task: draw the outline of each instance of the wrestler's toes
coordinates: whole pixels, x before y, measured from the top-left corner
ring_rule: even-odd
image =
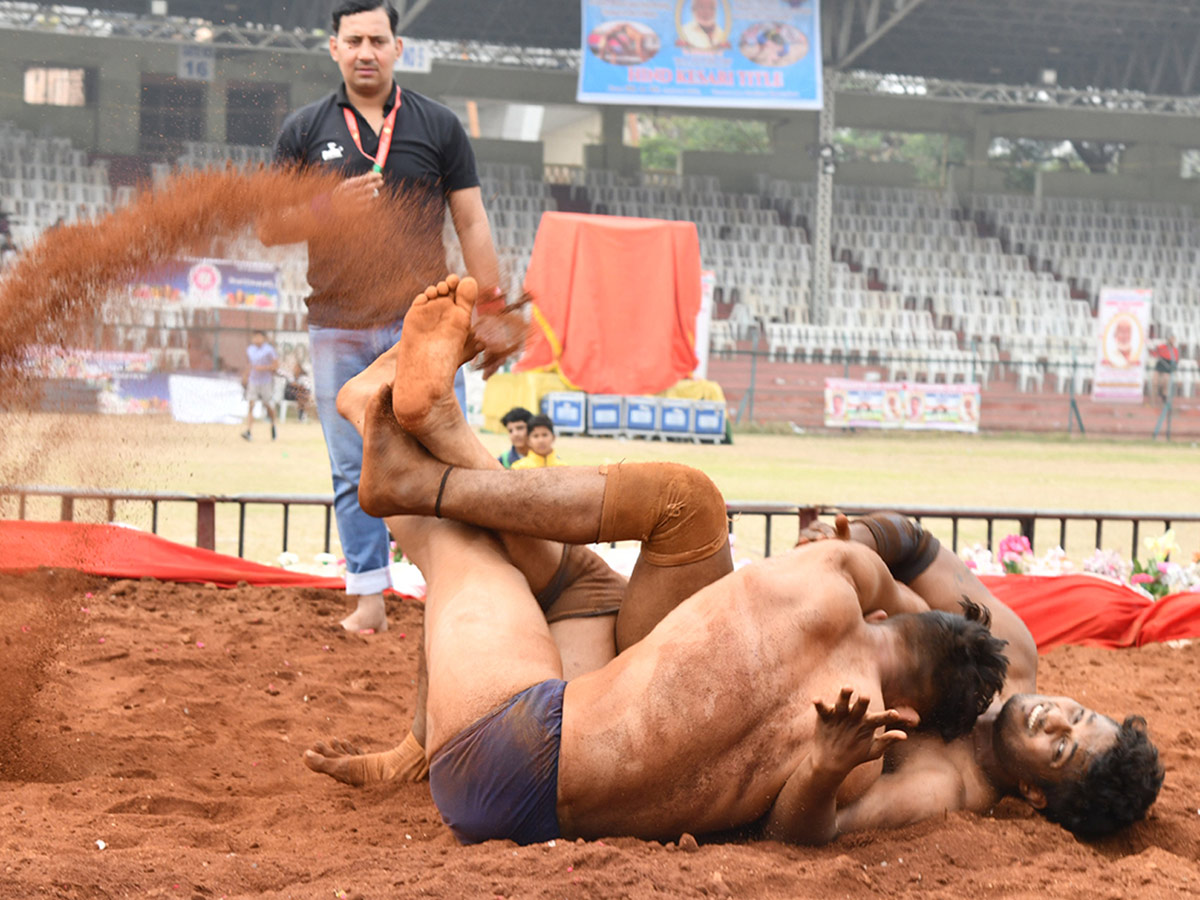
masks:
[[[458,275],[454,274],[450,274],[446,277],[445,282],[449,290],[456,290],[460,280]]]
[[[303,757],[305,765],[313,771],[324,774],[329,774],[330,762],[323,753],[319,752],[315,749],[306,750]]]
[[[333,742],[334,749],[339,753],[343,755],[361,755],[360,751],[353,745],[345,741],[336,738]]]

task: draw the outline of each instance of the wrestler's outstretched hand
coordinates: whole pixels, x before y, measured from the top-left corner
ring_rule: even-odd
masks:
[[[833,539],[847,541],[851,540],[849,520],[844,514],[838,513],[835,518],[835,522],[833,526],[818,519],[805,528],[801,530],[796,545],[799,546],[824,540]]]
[[[865,695],[855,698],[853,688],[843,687],[836,702],[831,706],[818,699],[813,701],[820,721],[814,741],[813,757],[815,765],[826,771],[841,769],[848,772],[859,764],[879,758],[893,743],[907,739],[906,732],[892,727],[899,725],[915,727],[920,719],[914,710],[887,709],[873,713],[868,711],[869,699]],[[880,728],[891,729],[877,734]]]

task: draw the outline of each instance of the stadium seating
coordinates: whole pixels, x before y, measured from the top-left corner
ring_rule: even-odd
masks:
[[[34,242],[42,232],[60,220],[69,223],[102,215],[111,211],[114,199],[109,183],[107,163],[102,160],[89,163],[86,153],[73,147],[69,139],[37,137],[6,122],[0,122],[0,205],[9,215],[14,241],[22,247]]]
[[[763,339],[773,360],[878,365],[891,378],[937,381],[986,381],[1006,371],[1021,390],[1085,391],[1090,381],[1094,350],[1094,302],[1102,285],[1153,287],[1152,326],[1156,338],[1174,332],[1182,353],[1176,393],[1190,397],[1196,388],[1200,338],[1200,225],[1189,206],[986,194],[964,197],[923,189],[838,185],[833,196],[833,249],[828,304],[814,310],[810,298],[812,259],[808,229],[815,212],[815,186],[758,175],[754,192],[726,192],[716,177],[653,172],[629,180],[612,172],[551,165],[543,170],[484,161],[478,168],[507,291],[520,293],[541,214],[560,205],[608,214],[695,221],[704,265],[713,271],[720,318],[711,326],[710,347],[715,354],[733,351],[741,341]],[[104,161],[93,162],[63,139],[39,138],[0,122],[0,202],[10,214],[15,241],[25,246],[53,223],[100,215],[132,199],[132,187],[111,188]],[[229,244],[228,255],[273,261],[281,270],[280,332],[300,332],[303,326],[306,260],[302,247],[264,248],[248,233]],[[269,160],[268,148],[188,141],[175,165],[156,164],[152,176],[161,181],[176,167],[256,166]],[[111,333],[125,347],[177,352],[187,345],[176,333],[194,323],[165,311],[152,322],[123,321]],[[447,220],[448,266],[461,268],[461,252]]]

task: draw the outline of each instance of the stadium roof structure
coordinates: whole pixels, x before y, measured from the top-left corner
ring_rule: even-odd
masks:
[[[983,84],[1043,84],[1049,70],[1058,86],[1080,89],[1132,91],[1161,96],[1200,95],[1200,22],[1195,0],[821,0],[826,64],[845,71],[851,69]],[[393,0],[401,12],[404,34],[415,38],[562,50],[580,47],[580,3],[570,0]],[[290,28],[326,29],[332,0],[167,0],[171,16],[202,17],[219,24],[266,24]],[[93,0],[92,6],[146,15],[149,0]]]

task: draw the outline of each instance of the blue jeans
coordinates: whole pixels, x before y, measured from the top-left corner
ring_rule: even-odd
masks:
[[[357,493],[361,471],[363,448],[362,440],[355,428],[336,411],[336,396],[341,387],[400,339],[403,320],[371,329],[341,329],[309,325],[309,331],[315,398],[330,461],[337,527],[346,563],[346,587],[349,594],[369,594],[381,592],[390,586],[390,536],[382,520],[369,516],[359,507]],[[454,386],[460,408],[465,409],[465,381],[461,369],[456,375]]]

